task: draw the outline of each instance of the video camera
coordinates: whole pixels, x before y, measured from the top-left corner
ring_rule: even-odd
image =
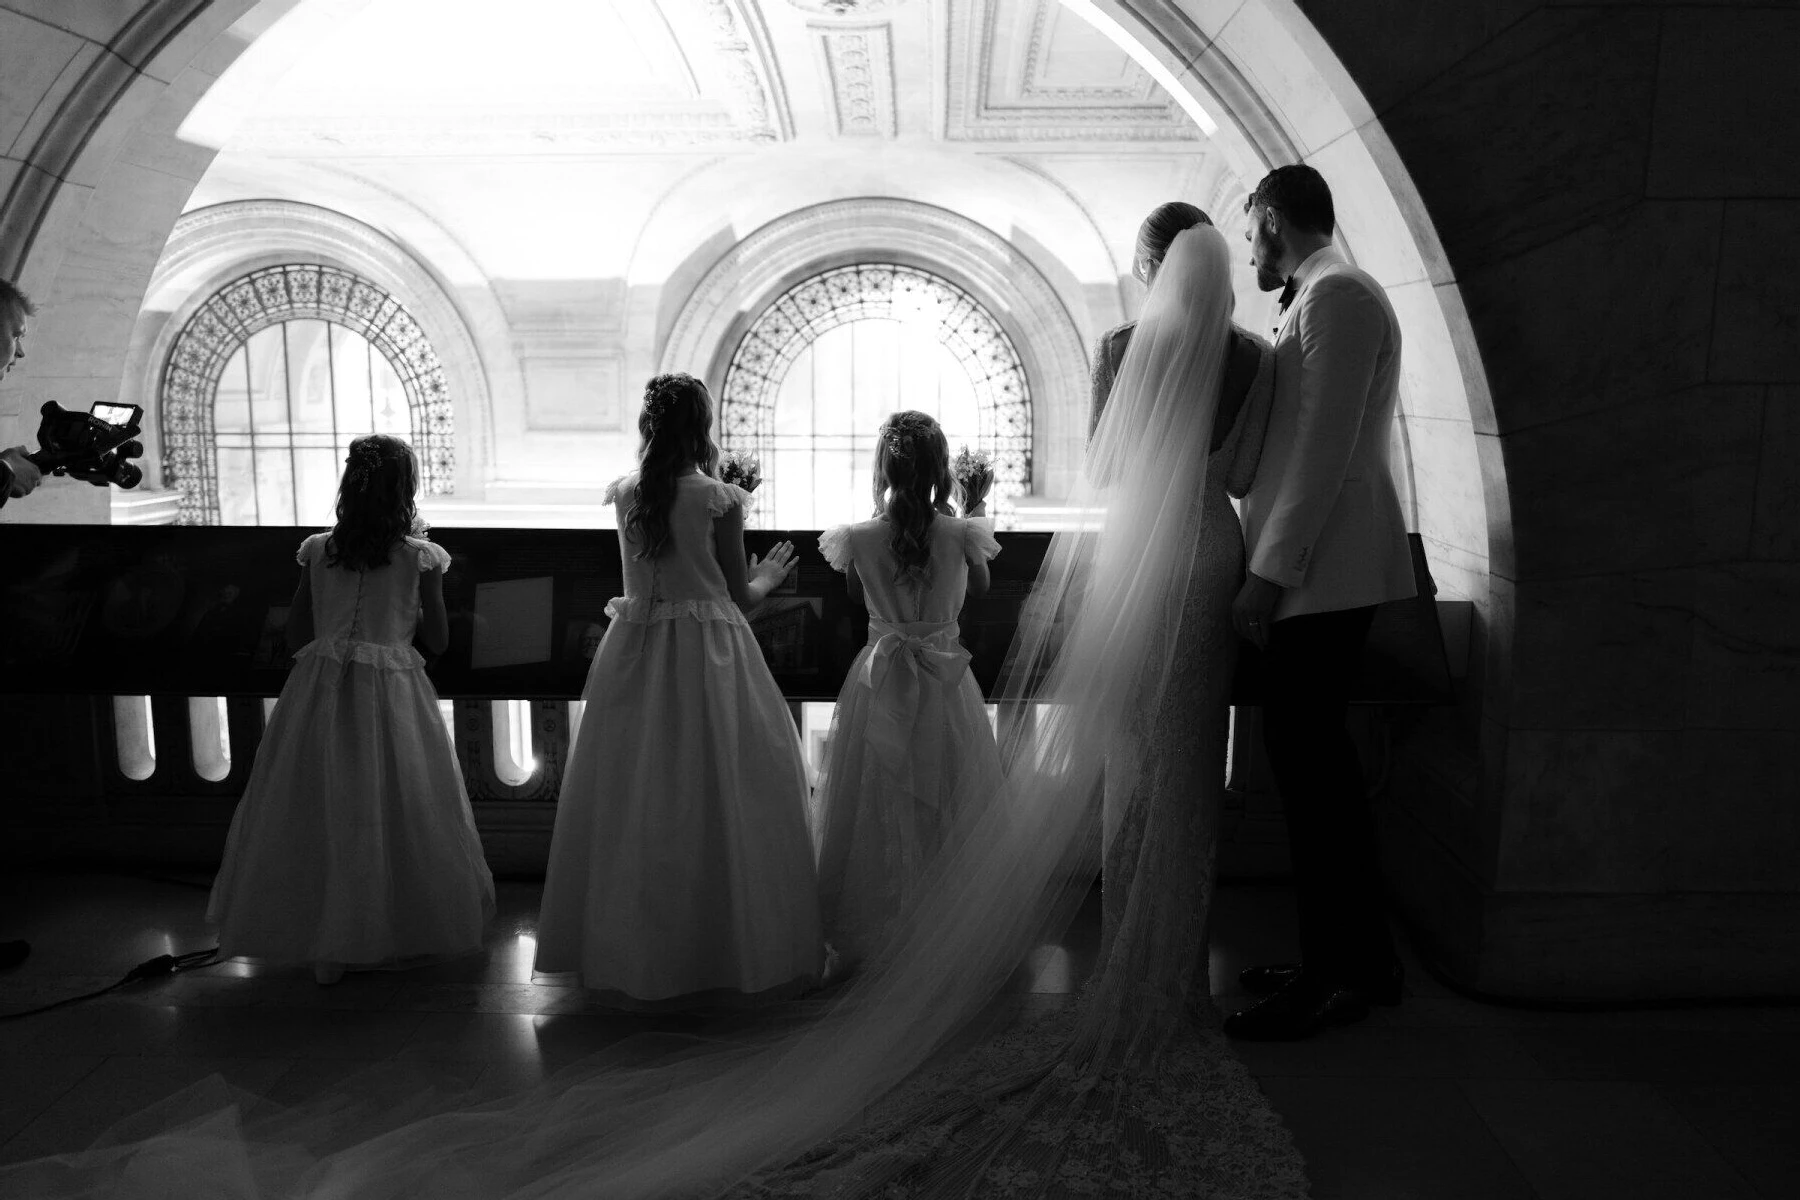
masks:
[[[142,408],[134,405],[102,402],[94,404],[89,412],[70,412],[51,400],[41,406],[41,420],[37,437],[40,449],[24,456],[46,474],[67,475],[100,486],[115,485],[126,490],[135,487],[142,480],[142,469],[128,460],[143,455],[144,447],[136,438],[141,431]],[[6,496],[0,492],[0,506],[6,503]]]

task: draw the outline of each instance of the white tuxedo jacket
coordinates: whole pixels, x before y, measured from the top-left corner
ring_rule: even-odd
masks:
[[[1392,306],[1375,280],[1327,247],[1310,256],[1295,273],[1295,294],[1276,336],[1274,393],[1260,466],[1241,509],[1249,571],[1284,587],[1275,618],[1373,605],[1417,594],[1406,527],[1390,468],[1390,430],[1398,405],[1401,335]]]

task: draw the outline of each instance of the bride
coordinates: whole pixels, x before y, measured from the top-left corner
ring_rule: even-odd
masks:
[[[1303,1197],[1304,1173],[1285,1131],[1218,1033],[1205,992],[1204,931],[1222,738],[1195,745],[1191,705],[1222,703],[1226,665],[1216,595],[1237,589],[1217,493],[1226,453],[1210,454],[1233,339],[1229,253],[1210,224],[1192,224],[1170,235],[1092,439],[1089,480],[1075,501],[1102,513],[1094,528],[1056,535],[1021,621],[996,700],[1014,715],[1002,744],[1007,783],[954,831],[890,944],[838,991],[732,1042],[633,1038],[519,1094],[473,1106],[416,1099],[375,1114],[365,1096],[244,1122],[252,1097],[230,1095],[218,1081],[172,1099],[149,1120],[86,1152],[0,1170],[5,1195],[431,1198],[557,1197],[1129,1195],[1133,1196]],[[1031,950],[1066,924],[1087,893],[1102,831],[1094,809],[1106,767],[1117,832],[1106,855],[1109,939],[1094,975],[1076,1004],[1020,1013],[994,1033],[995,999]],[[1144,750],[1142,770],[1126,778],[1119,751]]]

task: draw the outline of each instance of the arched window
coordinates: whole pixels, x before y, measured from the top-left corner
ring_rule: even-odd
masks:
[[[780,528],[819,528],[868,516],[876,430],[888,413],[905,408],[929,412],[944,426],[953,455],[962,444],[988,452],[996,463],[996,498],[1025,494],[1031,483],[1031,402],[1021,359],[998,321],[969,293],[937,275],[897,264],[868,263],[826,271],[791,288],[763,310],[740,341],[729,366],[721,398],[721,442],[728,449],[750,450],[762,460],[766,482],[757,494],[759,512]]]
[[[384,432],[407,438],[419,457],[425,494],[447,494],[453,490],[454,438],[452,407],[444,370],[425,333],[398,300],[364,278],[336,268],[311,263],[262,268],[223,286],[193,313],[175,340],[163,373],[160,397],[165,479],[181,491],[179,522],[186,524],[328,524],[347,443],[361,434]]]

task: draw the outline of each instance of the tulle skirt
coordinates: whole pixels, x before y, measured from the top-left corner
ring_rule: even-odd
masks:
[[[911,669],[903,663],[875,686],[865,682],[874,645],[861,651],[840,694],[814,799],[822,913],[827,941],[847,965],[859,962],[878,950],[915,896],[919,881],[946,838],[970,808],[995,796],[1003,778],[998,750],[980,687],[960,660],[945,680],[921,671],[915,686],[896,687],[892,674]]]
[[[316,653],[299,657],[271,717],[233,821],[207,914],[219,927],[221,957],[243,956],[285,963],[326,961],[365,966],[478,951],[495,907],[493,885],[435,691],[422,668]]]
[[[707,1003],[792,994],[816,983],[823,965],[816,876],[806,818],[808,787],[799,739],[787,706],[741,613],[733,605],[708,603],[669,610],[653,620],[615,618],[602,640],[584,690],[586,708],[563,778],[539,920],[536,967],[542,972],[577,972],[581,983],[625,1007],[704,996]]]

